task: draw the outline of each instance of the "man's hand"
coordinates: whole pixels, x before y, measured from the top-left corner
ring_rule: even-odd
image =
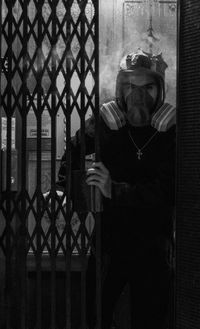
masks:
[[[89,185],[93,185],[98,187],[101,191],[103,195],[107,198],[111,198],[111,179],[110,174],[108,170],[104,165],[102,162],[96,162],[92,164],[92,166],[87,170],[87,174],[86,183]]]

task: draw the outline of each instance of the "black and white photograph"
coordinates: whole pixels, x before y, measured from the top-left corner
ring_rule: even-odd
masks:
[[[200,329],[200,54],[200,2],[195,0],[0,0],[0,329]]]

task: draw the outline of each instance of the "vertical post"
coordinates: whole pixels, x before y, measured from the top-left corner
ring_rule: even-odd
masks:
[[[42,124],[42,79],[42,61],[41,57],[42,49],[42,34],[43,36],[42,29],[42,11],[44,0],[38,0],[36,18],[37,16],[37,38],[36,42],[37,46],[37,88],[36,92],[37,98],[37,112],[36,114],[37,128],[37,185],[36,189],[37,197],[36,195],[37,201],[37,207],[36,230],[37,234],[36,239],[36,287],[37,294],[36,301],[36,324],[37,322],[36,329],[42,329],[42,312],[41,314],[42,306],[42,291],[41,293],[42,285],[42,249],[41,238],[42,228],[41,223],[42,219],[41,206],[41,193],[42,195],[41,186],[41,176],[42,154],[41,134]]]
[[[85,99],[86,95],[85,80],[86,76],[85,72],[86,66],[86,60],[85,56],[86,52],[85,47],[85,23],[86,17],[85,10],[87,1],[81,1],[79,5],[81,13],[80,21],[81,27],[80,26],[81,41],[80,45],[81,61],[81,76],[80,78],[81,82],[80,87],[81,97],[80,116],[81,128],[80,126],[81,134],[81,158],[80,160],[82,173],[85,171],[85,154],[86,150],[85,141]],[[81,223],[81,281],[81,328],[84,329],[86,328],[86,247],[85,226],[86,214],[80,214],[79,216]]]
[[[20,291],[21,295],[19,296],[20,304],[20,311],[21,329],[27,329],[27,270],[26,266],[27,254],[27,231],[26,222],[27,218],[26,211],[26,188],[27,180],[26,182],[27,162],[26,135],[27,123],[26,107],[27,101],[27,87],[26,83],[27,71],[27,44],[28,42],[27,37],[28,15],[27,11],[28,9],[28,4],[27,0],[25,0],[22,7],[23,11],[23,35],[24,41],[22,45],[23,59],[23,66],[22,71],[23,75],[22,80],[22,97],[21,120],[21,162],[21,194],[20,192],[21,200],[21,208],[20,223],[18,239],[19,248],[18,249],[18,272],[20,276]]]
[[[0,179],[2,176],[2,159],[1,155],[2,143],[2,116],[1,99],[1,95],[2,89],[1,91],[2,86],[1,84],[2,66],[2,0],[0,0]],[[1,208],[2,192],[2,188],[0,185],[0,210]]]
[[[65,187],[66,201],[66,216],[65,220],[66,234],[66,243],[65,266],[66,277],[65,286],[66,313],[66,329],[71,329],[71,255],[71,223],[70,225],[71,217],[71,146],[70,142],[71,136],[71,58],[70,60],[71,54],[71,7],[74,0],[71,0],[66,3],[66,15],[67,19],[66,26],[66,90],[66,109],[65,113],[66,131],[66,183]]]
[[[2,35],[2,0],[0,0],[0,179],[2,183],[2,174],[3,176],[2,169],[2,156],[1,152],[2,148],[2,107],[1,103],[2,99],[1,100],[2,86],[1,80],[2,76]],[[0,187],[0,217],[2,214],[2,189],[1,182]],[[2,245],[2,241],[0,244],[0,255],[3,254]],[[3,297],[4,296],[0,297],[0,303],[2,299],[2,301],[3,305],[4,303]],[[0,229],[0,242],[2,238],[2,232]],[[2,275],[1,272],[4,269],[1,269],[0,272],[0,276]],[[2,313],[0,309],[0,317]],[[0,291],[2,291],[2,288],[0,288]],[[4,308],[3,306],[2,309]],[[1,262],[1,258],[0,260]]]
[[[51,100],[51,156],[51,329],[56,328],[56,214],[55,209],[56,191],[55,187],[56,183],[55,178],[56,166],[55,168],[56,162],[56,60],[55,56],[56,38],[56,16],[57,0],[54,0],[51,5],[52,17],[52,39],[51,43],[52,63],[52,70],[51,83],[52,87]]]
[[[200,283],[199,279],[200,275],[200,226],[199,224],[200,212],[199,202],[200,198],[200,124],[200,59],[199,55],[200,47],[199,35],[200,29],[199,21],[200,11],[200,2],[197,0],[190,1],[182,0],[179,3],[179,36],[178,44],[179,48],[178,57],[178,79],[177,84],[178,88],[177,135],[177,168],[176,209],[176,285],[175,289],[176,299],[176,312],[175,325],[177,329],[188,328],[196,329],[200,327],[200,313],[199,309],[200,303]]]
[[[99,1],[94,0],[95,16],[95,149],[96,161],[100,161],[100,143],[99,138],[100,134],[99,127]],[[97,329],[101,329],[101,315],[102,311],[101,300],[101,247],[101,217],[100,212],[95,213],[96,236],[96,303],[97,325]]]
[[[11,233],[11,209],[12,205],[11,200],[12,200],[11,183],[11,145],[12,113],[12,75],[13,77],[12,70],[12,55],[13,33],[12,27],[13,21],[12,10],[13,10],[12,6],[12,2],[7,2],[8,14],[8,52],[7,50],[8,58],[8,70],[7,93],[7,105],[6,112],[7,126],[7,130],[6,134],[7,136],[6,141],[7,145],[6,160],[6,255],[6,290],[5,288],[6,296],[6,328],[10,329],[11,325],[11,318],[16,315],[11,314],[11,303],[12,281],[12,256]]]

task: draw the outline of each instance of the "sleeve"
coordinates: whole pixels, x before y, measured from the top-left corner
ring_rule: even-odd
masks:
[[[71,142],[71,168],[72,170],[76,170],[80,169],[81,144],[81,135],[80,128],[76,133],[71,139],[70,144]],[[86,155],[91,154],[95,152],[95,145],[94,141],[95,133],[95,119],[93,115],[90,118],[85,121],[85,137]],[[63,189],[65,185],[66,174],[67,156],[66,152],[65,152],[62,157],[60,167],[58,173],[57,189]],[[106,143],[109,137],[110,131],[110,130],[106,125],[103,119],[100,116],[100,142],[101,146],[106,145]]]
[[[140,181],[133,185],[126,182],[112,182],[112,199],[111,201],[112,205],[122,207],[130,207],[141,208],[139,207],[147,208],[167,206],[173,206],[175,199],[175,141],[173,137],[166,149],[166,154],[165,159],[159,164],[157,168],[156,175],[153,179],[144,181]]]

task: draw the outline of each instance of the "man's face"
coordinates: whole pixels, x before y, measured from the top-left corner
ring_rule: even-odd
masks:
[[[145,126],[151,124],[151,116],[154,110],[158,94],[158,87],[154,77],[143,71],[136,70],[133,72],[124,74],[121,80],[121,84],[123,97],[126,105],[126,117],[129,123],[133,126]]]

